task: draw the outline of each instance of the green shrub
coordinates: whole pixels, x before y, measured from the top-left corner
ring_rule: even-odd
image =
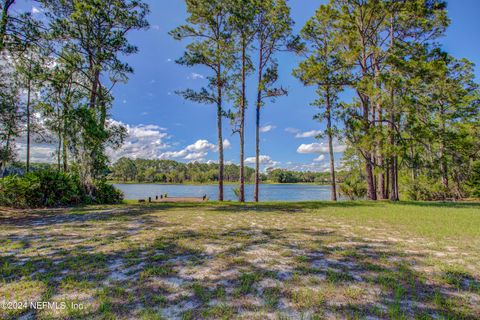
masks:
[[[110,185],[103,181],[96,182],[93,188],[91,196],[87,196],[77,174],[71,173],[64,173],[53,170],[41,170],[29,173],[23,176],[10,176],[0,179],[0,206],[23,208],[48,207],[69,206],[87,203],[104,204],[111,204],[120,202],[123,198],[122,193]]]
[[[367,187],[365,181],[361,176],[356,174],[351,175],[346,177],[344,181],[339,186],[339,191],[341,195],[347,197],[352,200],[362,199],[366,197],[367,193]]]
[[[430,201],[445,200],[450,199],[455,197],[452,191],[445,188],[438,180],[432,179],[423,175],[417,177],[414,182],[410,179],[401,184],[402,186],[402,192],[408,200],[421,201]]]
[[[470,189],[470,193],[472,197],[475,197],[480,198],[480,161],[476,161],[478,162],[475,162],[472,168],[472,173],[469,180],[467,184]]]
[[[113,185],[109,184],[105,181],[102,180],[95,183],[94,194],[93,193],[94,199],[93,203],[100,204],[115,204],[121,202],[123,199],[123,193],[114,187]]]

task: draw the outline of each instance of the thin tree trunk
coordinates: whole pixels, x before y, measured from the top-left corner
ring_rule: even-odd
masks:
[[[369,200],[377,200],[376,194],[374,177],[372,163],[372,156],[370,152],[365,152],[365,169],[367,177],[367,196]],[[370,131],[369,118],[369,112],[368,101],[366,101],[366,97],[363,97],[362,101],[364,114],[365,129],[365,133],[368,133]]]
[[[64,113],[63,134],[63,169],[65,173],[68,172],[68,155],[67,151],[68,145],[67,131],[68,121],[68,112],[67,107],[68,106],[64,105]]]
[[[245,84],[246,78],[246,41],[247,40],[243,39],[242,48],[242,91],[240,117],[240,178],[240,193],[239,202],[245,202],[245,179],[244,156],[244,149],[245,139],[244,141],[245,133],[245,119],[246,97],[246,82]]]
[[[2,160],[2,162],[0,162],[0,172],[2,179],[5,175],[6,165],[8,161],[7,155],[10,147],[11,132],[12,134],[10,127],[7,131],[6,138],[6,142],[5,151],[6,149],[5,159]]]
[[[416,178],[416,167],[415,154],[413,144],[410,147],[411,157],[412,161],[411,176],[412,182],[415,182]]]
[[[217,76],[217,127],[218,135],[219,157],[219,173],[218,180],[219,196],[218,200],[223,202],[224,198],[224,149],[223,144],[222,121],[223,114],[222,103],[222,94],[221,71],[221,67],[222,66],[218,65]]]
[[[396,154],[396,150],[394,148],[394,153],[391,158],[390,168],[391,180],[391,188],[390,201],[399,201],[398,182],[398,159]],[[390,90],[391,98],[390,123],[389,122],[390,145],[393,149],[395,146],[395,100],[393,84]],[[394,36],[394,17],[392,16],[390,28],[390,47],[393,48],[395,39]]]
[[[330,94],[327,88],[326,102],[327,124],[327,128],[329,143],[330,172],[331,184],[331,201],[337,201],[336,182],[335,167],[335,163],[333,145],[332,121],[331,112],[331,107]]]
[[[440,158],[440,166],[442,178],[442,183],[445,189],[448,190],[449,188],[448,167],[446,156],[445,138],[446,134],[446,129],[445,122],[443,118],[445,112],[443,108],[443,106],[440,111],[441,121],[441,133]]]
[[[255,202],[259,202],[259,194],[260,164],[260,107],[261,93],[259,90],[258,95],[259,97],[257,102],[256,115],[256,155],[255,176],[255,183],[254,200]]]
[[[396,201],[398,201],[400,200],[399,195],[399,169],[398,160],[398,156],[395,156],[395,189],[396,195],[395,193]]]
[[[373,200],[377,200],[376,194],[374,177],[372,165],[372,155],[370,151],[369,151],[364,154],[365,162],[365,167],[367,179],[367,195],[368,199]],[[369,121],[370,113],[370,102],[368,98],[365,94],[361,93],[359,94],[363,110],[363,114],[364,128],[365,134],[369,134],[371,126]],[[363,76],[367,76],[367,61],[366,44],[366,40],[362,34],[362,63],[361,67]]]
[[[31,142],[30,144],[31,136],[31,125],[30,123],[31,119],[30,114],[31,94],[31,84],[30,73],[27,85],[27,102],[26,106],[27,126],[27,131],[26,162],[26,169],[27,173],[30,172],[30,156]]]
[[[398,162],[396,154],[391,157],[390,164],[390,176],[391,188],[390,201],[399,201],[398,184],[398,166],[397,162]],[[395,145],[394,128],[395,118],[393,112],[393,101],[394,103],[393,94],[393,89],[392,91],[392,109],[390,113],[390,123],[389,127],[390,131],[390,144],[393,148]]]
[[[377,164],[379,168],[378,181],[378,191],[380,199],[384,200],[388,198],[385,188],[385,169],[384,158],[382,153],[383,143],[383,123],[382,125],[383,118],[383,114],[381,105],[377,101],[378,125],[379,139],[377,147]]]
[[[59,143],[58,141],[57,158],[57,169],[59,173],[61,171],[61,167],[62,151],[62,133],[59,129],[58,135]]]
[[[258,85],[257,94],[256,117],[256,153],[255,178],[255,182],[254,201],[259,203],[259,190],[260,168],[260,118],[262,99],[262,90],[261,83],[262,85],[263,67],[262,69],[263,63],[263,41],[260,41],[259,48],[260,46],[259,52]]]
[[[387,159],[385,159],[385,173],[386,171],[385,178],[385,199],[388,199],[390,195],[390,161],[387,157]]]

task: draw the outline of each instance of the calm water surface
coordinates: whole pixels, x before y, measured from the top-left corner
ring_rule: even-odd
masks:
[[[212,200],[218,199],[218,185],[182,185],[160,184],[115,184],[115,186],[123,192],[126,200],[144,199],[158,195],[167,193],[169,197],[201,197],[206,194]],[[330,193],[331,187],[327,186],[303,184],[266,184],[260,186],[260,201],[307,201],[330,200]],[[233,190],[236,186],[231,185],[226,185],[224,192],[225,200],[237,200]],[[254,185],[246,185],[246,201],[253,201]]]

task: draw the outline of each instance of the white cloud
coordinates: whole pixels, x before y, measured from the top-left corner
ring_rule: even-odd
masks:
[[[128,157],[133,159],[140,158],[154,159],[160,157],[161,151],[169,147],[166,140],[170,139],[166,129],[156,125],[128,125],[117,121],[111,120],[111,124],[121,125],[125,126],[127,130],[127,136],[121,148],[117,150],[107,150],[108,154],[113,162],[122,157]]]
[[[156,31],[160,30],[160,26],[158,25],[152,25],[152,29],[154,30],[158,30]]]
[[[270,156],[264,155],[260,155],[259,157],[259,161],[261,165],[270,167],[274,167],[279,165],[280,163],[276,161],[273,161]],[[254,157],[250,157],[245,159],[245,163],[248,164],[255,164],[256,162],[256,158]]]
[[[193,161],[197,161],[201,162],[204,161],[209,152],[213,152],[217,151],[217,146],[211,143],[206,140],[198,140],[193,144],[189,145],[182,150],[174,151],[169,151],[161,153],[158,158],[163,159],[180,159]]]
[[[226,138],[223,142],[223,148],[226,149],[230,149],[231,147],[231,142],[227,139]]]
[[[193,152],[195,153],[191,153],[184,157],[183,159],[187,160],[198,161],[203,160],[205,156],[207,156],[208,153],[206,152]]]
[[[321,134],[323,132],[319,130],[312,130],[310,131],[303,132],[299,132],[294,136],[297,138],[313,138]]]
[[[285,130],[286,132],[294,134],[300,132],[300,130],[295,128],[289,127],[285,128]]]
[[[30,151],[30,158],[31,162],[52,163],[56,163],[57,159],[55,155],[56,150],[55,146],[47,144],[32,144]],[[26,143],[22,142],[18,142],[20,143],[16,143],[17,155],[19,156],[16,158],[22,161],[26,161]]]
[[[326,155],[322,154],[320,155],[312,161],[316,162],[320,162],[324,161],[326,157],[324,156]]]
[[[205,76],[201,74],[193,72],[188,76],[187,75],[187,79],[197,80],[200,79],[205,79]]]
[[[292,163],[288,165],[285,169],[304,172],[306,171],[315,172],[325,172],[329,171],[329,163],[325,162],[325,163],[312,162],[314,163]]]
[[[123,145],[118,149],[107,148],[106,152],[112,162],[116,161],[122,157],[127,157],[133,159],[180,159],[184,160],[204,162],[206,157],[209,153],[218,151],[217,145],[213,144],[206,140],[200,139],[180,150],[166,151],[176,144],[168,140],[172,138],[168,133],[166,128],[151,124],[147,125],[142,124],[138,125],[130,125],[114,120],[109,120],[109,125],[123,126],[127,129],[127,135]],[[33,144],[31,150],[31,158],[32,162],[56,162],[54,155],[56,151],[56,147],[55,137],[52,137],[51,143]],[[16,141],[18,158],[24,160],[26,152],[26,142],[23,136]],[[230,148],[230,143],[226,138],[224,144],[226,148]]]
[[[37,8],[38,7],[33,6],[31,12],[33,15],[38,14],[42,12],[41,9]]]
[[[193,144],[186,147],[185,150],[192,152],[199,152],[214,151],[216,150],[216,146],[206,140],[198,140]]]
[[[165,152],[160,154],[158,158],[161,159],[167,159],[180,158],[188,156],[188,152],[187,151],[183,149],[184,150],[175,151],[171,151]]]
[[[301,154],[309,154],[324,153],[328,153],[329,151],[328,145],[324,143],[313,143],[311,144],[302,144],[298,147],[297,152]],[[334,152],[343,152],[347,149],[345,145],[335,145],[333,149],[334,149]]]
[[[272,125],[267,125],[265,126],[264,126],[260,128],[260,132],[265,133],[270,131],[276,128],[276,126]]]

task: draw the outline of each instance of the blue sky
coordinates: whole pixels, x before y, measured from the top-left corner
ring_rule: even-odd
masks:
[[[206,83],[203,78],[209,70],[201,68],[189,68],[178,65],[173,62],[182,55],[186,44],[176,41],[169,36],[168,32],[185,21],[186,13],[183,1],[160,0],[147,0],[151,7],[151,13],[149,17],[151,28],[147,31],[132,32],[129,36],[130,41],[139,47],[139,53],[125,59],[135,70],[128,83],[120,85],[114,89],[115,102],[111,114],[112,118],[127,125],[131,134],[126,146],[113,156],[170,158],[181,161],[190,161],[198,158],[203,161],[216,160],[218,155],[215,149],[216,137],[216,112],[214,106],[196,104],[184,100],[173,92],[187,88],[197,88]],[[308,132],[324,129],[324,125],[311,120],[316,111],[309,103],[315,99],[314,88],[302,86],[290,73],[301,59],[291,54],[282,54],[277,56],[280,68],[280,84],[289,90],[289,96],[280,98],[273,104],[268,103],[262,112],[262,124],[263,128],[261,152],[265,164],[298,169],[325,170],[329,155],[322,156],[324,146],[311,144],[323,142],[315,140]],[[458,58],[466,58],[480,65],[480,20],[477,15],[480,10],[480,0],[450,0],[448,6],[449,17],[453,20],[446,36],[440,40],[444,45],[444,49]],[[319,5],[326,2],[322,0],[291,0],[292,16],[296,23],[295,32],[299,30],[314,12]],[[250,79],[247,90],[250,104],[247,114],[246,141],[246,158],[254,157],[254,109],[253,104],[256,84],[254,79]],[[224,135],[231,145],[226,151],[225,160],[238,163],[238,135],[232,135],[229,123],[225,120]],[[24,0],[19,6],[23,8],[34,7],[28,1]],[[299,153],[299,148],[303,143],[302,152],[321,151],[320,153]],[[476,76],[480,81],[480,69],[476,66]],[[338,142],[336,151],[342,151],[342,146]]]

